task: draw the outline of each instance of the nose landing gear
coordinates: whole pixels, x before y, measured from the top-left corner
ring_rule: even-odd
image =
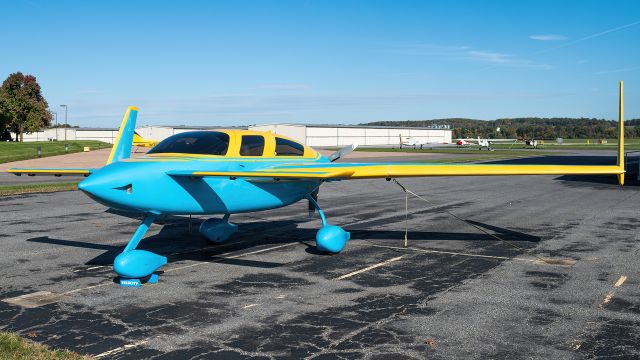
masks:
[[[322,221],[323,227],[316,233],[316,245],[319,251],[335,254],[343,250],[347,242],[350,238],[350,233],[338,226],[328,224],[324,213],[312,195],[308,195],[307,198],[312,205],[317,209]]]
[[[158,279],[158,275],[153,273],[159,268],[167,263],[167,258],[163,256],[144,250],[135,250],[142,238],[158,215],[149,213],[145,215],[143,221],[138,228],[121,254],[116,257],[114,263],[114,270],[119,276],[119,285],[126,287],[139,287],[144,283],[156,283]]]

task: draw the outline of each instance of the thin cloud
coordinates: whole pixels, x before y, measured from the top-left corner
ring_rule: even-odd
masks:
[[[415,43],[402,46],[398,48],[391,50],[392,53],[408,55],[419,55],[442,56],[451,56],[459,54],[465,51],[471,50],[471,47],[467,46],[451,45],[428,44],[420,43]]]
[[[311,86],[307,84],[261,84],[263,85],[259,85],[255,88],[259,89],[276,90],[304,90],[311,89]]]
[[[551,69],[553,66],[546,64],[540,64],[528,59],[525,59],[517,55],[473,48],[468,46],[448,45],[420,44],[411,44],[402,48],[392,50],[393,53],[408,55],[418,55],[443,57],[458,60],[462,60],[488,63],[494,66],[500,66],[521,67],[541,69]]]
[[[597,75],[609,74],[614,73],[618,73],[631,71],[640,70],[640,66],[636,66],[634,67],[624,68],[611,70],[607,70],[594,73]]]
[[[470,51],[466,53],[471,57],[478,60],[501,64],[512,63],[514,62],[514,57],[513,55],[494,52],[482,51]]]
[[[613,28],[596,33],[589,35],[579,39],[548,48],[537,52],[534,54],[539,54],[573,45],[581,42],[595,38],[608,34],[622,30],[630,27],[635,26],[640,24],[640,20],[631,23]]]
[[[546,70],[552,69],[554,66],[547,64],[540,64],[528,59],[524,59],[512,54],[507,54],[495,52],[481,51],[470,51],[466,54],[474,60],[486,62],[493,65],[490,67],[499,66],[519,67],[526,68],[530,68]]]
[[[544,41],[561,41],[569,39],[566,36],[554,34],[547,34],[541,35],[543,34],[539,35],[532,35],[528,37],[533,40]]]

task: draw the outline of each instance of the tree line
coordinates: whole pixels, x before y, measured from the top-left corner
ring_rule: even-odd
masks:
[[[618,134],[617,126],[619,122],[610,120],[591,118],[546,118],[528,117],[526,118],[504,118],[493,120],[482,120],[462,118],[453,118],[426,120],[392,121],[382,121],[366,123],[362,125],[404,127],[428,127],[436,125],[449,125],[453,130],[453,138],[474,138],[479,136],[483,138],[525,138],[550,139],[559,138],[582,139],[617,138]],[[633,119],[625,122],[625,137],[640,137],[640,119]]]
[[[23,141],[23,132],[34,132],[51,125],[52,114],[49,109],[48,104],[43,95],[42,90],[34,75],[26,75],[20,72],[9,74],[0,87],[0,139],[5,140],[11,140],[10,131],[16,134],[16,141]]]

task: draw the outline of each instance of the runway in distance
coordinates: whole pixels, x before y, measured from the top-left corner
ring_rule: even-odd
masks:
[[[78,188],[96,201],[110,208],[142,216],[142,221],[123,251],[115,258],[114,269],[122,286],[139,286],[143,281],[157,282],[156,271],[167,262],[167,257],[136,248],[152,223],[165,215],[222,215],[203,221],[199,229],[200,234],[209,241],[216,243],[224,242],[238,230],[238,226],[229,221],[232,214],[279,208],[306,199],[321,217],[322,225],[316,235],[316,246],[320,251],[339,254],[350,238],[350,233],[336,225],[330,225],[318,203],[318,189],[324,182],[379,178],[388,180],[404,177],[457,176],[560,175],[617,175],[620,185],[624,184],[624,141],[622,81],[620,87],[619,143],[617,165],[535,165],[487,164],[399,163],[339,163],[333,162],[354,148],[348,147],[328,157],[292,139],[269,132],[238,130],[193,131],[176,134],[163,140],[142,157],[130,158],[138,110],[136,107],[128,107],[106,165],[101,168],[64,169],[60,168],[15,168],[7,171],[14,174],[85,175],[86,179],[79,183]]]
[[[476,139],[469,139],[471,138],[463,139],[457,139],[455,144],[459,147],[468,146],[479,146],[479,150],[485,148],[488,150],[493,150],[492,145],[496,143],[509,144],[509,143],[514,144],[519,140],[517,139],[482,139],[479,137]]]

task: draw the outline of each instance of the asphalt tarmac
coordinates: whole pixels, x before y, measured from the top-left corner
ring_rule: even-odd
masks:
[[[101,358],[125,359],[274,358],[346,359],[503,358],[640,358],[640,264],[637,226],[640,189],[634,182],[621,189],[613,177],[525,176],[407,179],[400,182],[431,202],[409,198],[409,215],[405,223],[405,195],[396,184],[379,179],[327,183],[320,189],[320,201],[331,223],[351,231],[352,239],[340,255],[318,254],[313,240],[321,220],[308,217],[306,200],[277,210],[231,216],[241,229],[227,244],[210,246],[196,233],[201,218],[194,218],[190,229],[188,217],[172,217],[152,226],[140,247],[169,257],[158,284],[135,289],[117,286],[110,266],[137,226],[139,221],[116,214],[77,191],[0,197],[0,300],[0,328],[58,348],[67,348]],[[408,229],[408,246],[404,248],[405,224]],[[462,223],[447,211],[467,220]]]

